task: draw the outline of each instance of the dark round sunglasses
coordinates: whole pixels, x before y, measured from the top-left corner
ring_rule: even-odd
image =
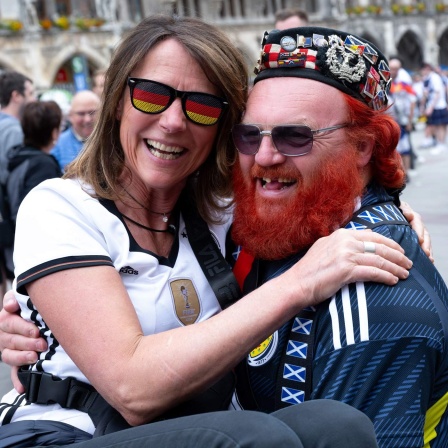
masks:
[[[238,124],[232,127],[232,135],[233,141],[237,149],[241,154],[248,155],[253,155],[257,153],[264,136],[271,136],[274,146],[278,152],[286,156],[300,156],[308,154],[312,150],[314,135],[320,133],[329,132],[346,127],[349,124],[343,124],[315,130],[311,130],[307,125],[284,125],[274,126],[271,131],[265,130],[261,130],[257,125],[251,124]]]
[[[182,109],[187,119],[196,124],[206,126],[210,126],[216,124],[222,116],[225,108],[228,104],[225,100],[215,95],[199,92],[188,92],[180,91],[162,83],[145,79],[129,77],[128,84],[130,91],[131,102],[134,108],[146,114],[159,114],[169,108],[176,98],[181,98]]]

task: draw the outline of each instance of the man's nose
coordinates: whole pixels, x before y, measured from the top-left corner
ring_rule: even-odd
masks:
[[[261,131],[261,142],[258,151],[255,156],[255,160],[259,165],[264,166],[270,166],[284,163],[287,157],[280,153],[276,148],[270,131]]]

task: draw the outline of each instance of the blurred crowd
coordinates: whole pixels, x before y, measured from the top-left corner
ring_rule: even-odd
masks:
[[[447,139],[448,111],[447,107],[448,93],[448,80],[447,73],[440,67],[424,62],[419,70],[411,74],[402,67],[402,62],[399,57],[395,56],[390,59],[390,69],[392,81],[391,92],[392,104],[390,110],[401,129],[401,138],[398,145],[398,149],[402,157],[404,166],[408,174],[407,181],[415,174],[418,163],[423,163],[427,156],[438,155],[448,150]],[[411,137],[414,130],[424,134],[417,139]]]
[[[10,285],[14,269],[12,257],[16,215],[21,201],[32,188],[44,180],[62,176],[66,167],[79,153],[93,130],[104,83],[105,70],[98,70],[92,76],[92,90],[82,90],[72,95],[68,92],[55,89],[36,95],[33,80],[21,73],[7,70],[0,74],[0,250],[0,294]]]

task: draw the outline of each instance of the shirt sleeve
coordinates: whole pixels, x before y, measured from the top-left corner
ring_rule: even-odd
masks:
[[[21,293],[26,293],[24,289],[27,283],[54,272],[62,270],[95,265],[113,265],[107,249],[108,243],[105,230],[101,229],[102,221],[106,227],[111,220],[111,216],[101,204],[85,192],[81,188],[75,181],[56,179],[52,179],[42,183],[34,189],[26,196],[19,209],[17,217],[14,256],[15,274],[17,278],[17,290]]]
[[[435,435],[439,425],[446,426],[448,419],[447,409],[448,401],[446,391],[448,376],[446,346],[447,334],[446,288],[437,292],[437,288],[429,285],[419,273],[411,271],[411,276],[394,287],[370,283],[360,283],[346,286],[333,297],[328,304],[320,310],[322,317],[316,332],[312,399],[327,398],[343,401],[363,411],[373,421],[380,446],[404,448],[424,445],[423,440],[432,430]]]

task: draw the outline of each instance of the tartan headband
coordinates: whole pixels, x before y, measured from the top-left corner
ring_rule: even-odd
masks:
[[[388,94],[391,84],[390,71],[387,60],[376,46],[364,39],[342,31],[321,27],[299,27],[283,30],[274,30],[270,32],[265,32],[261,46],[261,55],[256,68],[254,84],[261,80],[276,77],[297,77],[312,79],[330,85],[363,102],[371,108],[376,110],[386,108],[388,101]]]

